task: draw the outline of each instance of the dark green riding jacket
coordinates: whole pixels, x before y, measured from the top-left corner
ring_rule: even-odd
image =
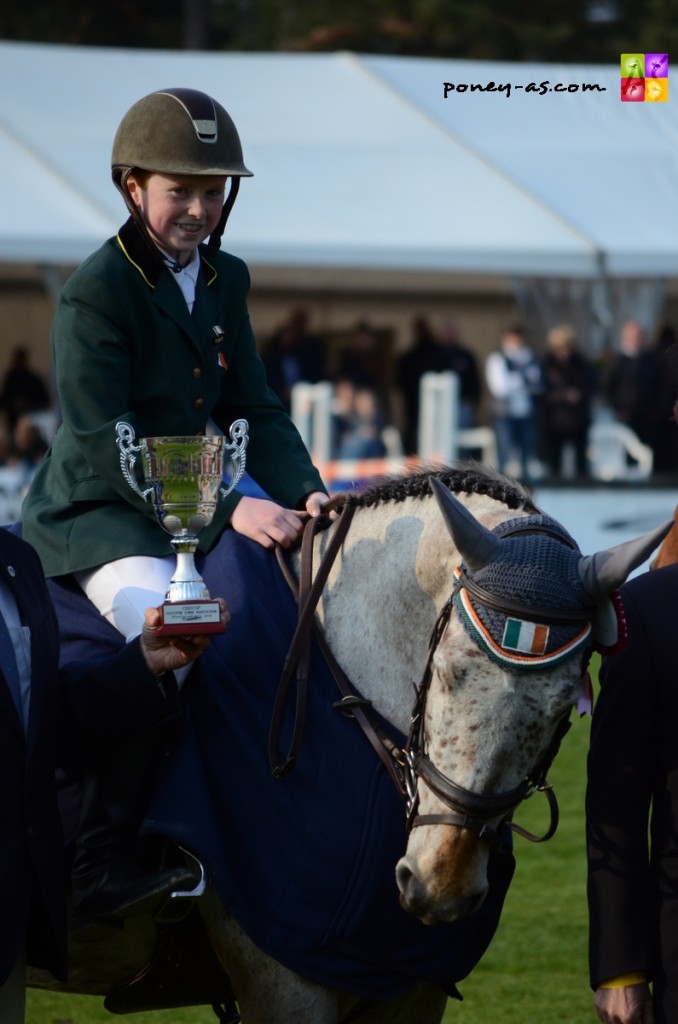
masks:
[[[128,220],[119,233],[85,261],[66,282],[54,320],[51,341],[63,422],[23,504],[23,536],[37,549],[48,577],[90,568],[127,555],[171,555],[170,538],[157,523],[152,506],[133,492],[122,475],[116,436],[117,421],[129,422],[139,437],[205,434],[209,417],[226,433],[235,418],[248,419],[247,471],[272,499],[290,507],[302,507],[305,494],[325,489],[296,429],[276,396],[268,386],[263,365],[257,353],[247,309],[249,274],[244,262],[223,252],[208,260],[201,246],[201,264],[192,314],[170,270],[155,257],[133,223]],[[215,543],[241,496],[235,490],[219,504],[213,523],[200,534],[200,549],[206,551]]]

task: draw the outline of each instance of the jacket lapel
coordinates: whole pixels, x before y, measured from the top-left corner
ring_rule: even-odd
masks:
[[[157,306],[178,325],[194,346],[197,344],[195,326],[190,314],[184,297],[178,285],[173,280],[169,272],[160,276],[154,291],[153,298]]]
[[[196,287],[196,300],[193,313],[191,318],[197,338],[210,346],[218,343],[217,338],[223,339],[223,327],[219,335],[219,326],[225,315],[223,294],[220,294],[219,289],[209,287],[208,278],[214,280],[216,275],[211,266],[203,261],[200,274],[198,276]]]
[[[175,322],[195,348],[199,348],[199,326],[192,318],[180,289],[173,280],[170,272],[166,272],[166,268],[159,254],[155,253],[131,218],[122,227],[118,234],[118,241],[126,256],[144,278],[153,293],[153,300],[162,311]],[[214,278],[216,272],[213,267],[202,264],[198,279],[198,287],[208,294],[211,290],[205,287],[204,274],[207,273],[209,278]],[[210,316],[212,311],[210,294],[209,304]]]
[[[0,709],[15,730],[23,737],[24,733],[24,728],[7,680],[0,664],[0,677],[3,683],[0,687]],[[17,583],[17,576],[20,584],[21,574],[20,565],[15,567],[15,560],[6,561],[3,556],[0,560],[0,578],[12,595],[17,604],[19,611],[23,618],[20,596],[20,587]]]
[[[58,636],[56,623],[51,614],[51,608],[39,560],[32,550],[22,544],[7,544],[0,528],[0,573],[7,584],[17,604],[22,624],[29,627],[31,634],[31,689],[27,733],[29,748],[33,745],[44,707],[46,687],[59,684],[55,674],[58,670]],[[23,733],[22,724],[15,708],[16,727]],[[12,697],[8,692],[8,698],[14,708]],[[8,687],[0,687],[2,691]]]

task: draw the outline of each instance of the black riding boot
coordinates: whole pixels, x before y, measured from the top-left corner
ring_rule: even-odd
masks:
[[[143,912],[153,912],[160,908],[171,891],[192,890],[198,879],[184,865],[164,866],[144,860],[144,846],[137,834],[151,797],[159,765],[166,749],[166,741],[162,730],[154,733],[145,732],[126,743],[94,753],[87,767],[83,784],[80,823],[72,875],[72,926],[74,931],[80,931],[102,918],[119,919]]]

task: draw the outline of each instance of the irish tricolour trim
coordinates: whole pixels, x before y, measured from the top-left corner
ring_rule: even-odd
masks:
[[[461,587],[456,591],[454,601],[459,614],[478,645],[497,663],[525,670],[540,670],[566,660],[591,643],[592,628],[590,624],[583,624],[579,630],[574,625],[571,639],[548,651],[548,644],[551,633],[549,626],[520,619],[498,612],[492,614],[495,621],[493,630],[482,620],[465,588]],[[455,579],[459,581],[459,569],[455,573]]]
[[[502,647],[509,650],[538,655],[542,655],[546,652],[549,634],[549,626],[508,617],[506,621],[502,643]]]

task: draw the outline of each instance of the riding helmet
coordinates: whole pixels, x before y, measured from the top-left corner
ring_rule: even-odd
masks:
[[[127,112],[120,123],[113,142],[111,162],[113,180],[138,223],[138,213],[127,189],[127,178],[134,168],[166,174],[223,175],[231,178],[231,190],[225,204],[220,225],[210,239],[210,250],[216,249],[237,193],[240,178],[253,175],[244,163],[241,142],[232,118],[218,102],[203,92],[186,88],[170,88],[154,92],[137,101]]]

